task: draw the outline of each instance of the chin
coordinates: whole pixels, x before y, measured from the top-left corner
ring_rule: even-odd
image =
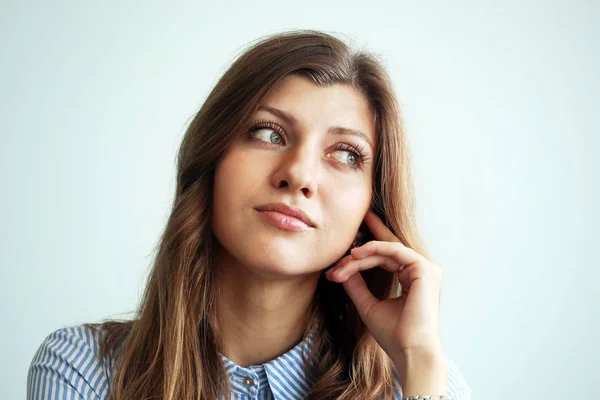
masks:
[[[239,263],[258,275],[270,278],[279,278],[295,276],[313,273],[320,270],[319,265],[313,258],[306,255],[319,254],[298,243],[292,243],[286,240],[279,240],[270,238],[268,243],[251,241],[236,249],[232,249],[232,253]]]
[[[291,237],[271,234],[265,234],[255,229],[253,234],[241,235],[249,239],[244,241],[235,241],[230,239],[237,236],[232,234],[220,235],[218,231],[216,237],[222,236],[224,240],[220,241],[225,252],[239,264],[252,272],[269,279],[274,279],[312,274],[316,273],[330,266],[343,256],[343,250],[338,257],[329,245],[324,248],[317,247],[315,241],[308,238],[301,238],[295,235]]]
[[[249,268],[255,271],[260,275],[268,276],[273,278],[277,277],[294,276],[313,273],[319,270],[313,263],[309,263],[306,257],[306,252],[283,252],[279,250],[258,254],[255,252],[250,256],[248,262],[244,263]]]

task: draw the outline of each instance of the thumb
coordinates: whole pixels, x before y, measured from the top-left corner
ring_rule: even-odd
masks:
[[[380,301],[376,298],[375,298],[368,288],[360,272],[357,272],[351,276],[343,283],[343,287],[354,304],[362,320],[367,324],[366,317],[374,306]]]

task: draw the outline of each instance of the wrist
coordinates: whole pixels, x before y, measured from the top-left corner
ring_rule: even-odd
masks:
[[[441,351],[417,350],[411,350],[404,352],[402,359],[395,364],[400,374],[404,396],[431,395],[443,395],[447,393],[447,382],[448,366],[446,358]]]

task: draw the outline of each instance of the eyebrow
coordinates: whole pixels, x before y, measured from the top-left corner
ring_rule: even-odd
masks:
[[[329,127],[328,133],[332,133],[342,135],[348,135],[360,137],[368,143],[370,147],[374,150],[374,146],[369,136],[360,130],[337,126]],[[284,120],[291,125],[297,125],[297,119],[291,114],[282,110],[264,105],[259,105],[257,110],[262,110],[270,113]]]

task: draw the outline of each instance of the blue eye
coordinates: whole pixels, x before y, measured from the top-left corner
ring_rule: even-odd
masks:
[[[285,133],[282,128],[278,125],[270,121],[262,120],[248,126],[248,131],[250,136],[261,141],[272,144],[277,145],[283,145],[285,142]]]
[[[327,154],[327,157],[333,158],[335,161],[345,167],[355,171],[362,170],[365,164],[369,159],[363,147],[358,144],[338,143],[334,151]],[[262,120],[251,124],[247,127],[248,133],[252,138],[271,145],[280,146],[284,146],[286,142],[286,133],[279,125],[270,121]]]
[[[335,151],[329,154],[329,157],[334,158],[337,162],[354,170],[358,170],[363,168],[364,164],[368,161],[368,157],[363,148],[363,147],[357,144],[352,145],[345,143],[340,143]],[[339,156],[336,154],[342,154]]]
[[[342,153],[344,156],[341,157],[333,156],[336,160],[351,167],[355,168],[357,167],[359,162],[358,160],[359,158],[354,151],[350,150],[337,150],[331,154]]]
[[[261,140],[274,144],[278,145],[283,143],[283,139],[281,135],[269,128],[259,128],[252,132],[253,136]]]

